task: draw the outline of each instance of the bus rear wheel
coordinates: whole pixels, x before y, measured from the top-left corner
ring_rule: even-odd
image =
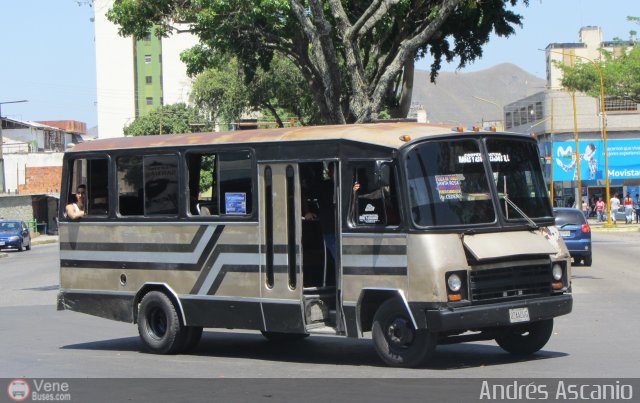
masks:
[[[381,359],[388,365],[395,367],[416,367],[426,363],[435,350],[437,342],[437,335],[424,329],[415,329],[404,305],[397,299],[391,299],[382,304],[373,317],[372,336],[375,348]]]
[[[161,354],[174,354],[180,352],[185,346],[186,331],[184,326],[181,325],[179,316],[175,307],[171,300],[164,293],[157,291],[151,291],[144,296],[140,303],[138,317],[138,328],[139,334],[146,348],[154,353]]]
[[[531,323],[524,326],[520,325],[511,327],[503,331],[495,340],[500,347],[511,354],[522,355],[529,355],[538,351],[544,347],[552,335],[553,327],[553,319],[549,319]]]

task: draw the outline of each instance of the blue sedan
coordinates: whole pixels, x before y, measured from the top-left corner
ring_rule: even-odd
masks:
[[[577,209],[569,208],[554,208],[554,212],[556,219],[556,225],[574,261],[574,265],[579,265],[581,261],[585,266],[591,266],[592,262],[592,252],[591,231],[583,212]]]
[[[15,220],[0,220],[0,249],[14,248],[20,251],[31,249],[31,240],[29,231],[27,226],[23,221]]]

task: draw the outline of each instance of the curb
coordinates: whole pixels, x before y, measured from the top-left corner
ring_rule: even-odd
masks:
[[[37,241],[39,240],[32,241],[31,245],[39,245],[55,243],[59,242],[55,239],[46,239],[48,240],[43,240]]]
[[[628,227],[630,226],[615,226],[610,228],[604,227],[595,227],[591,226],[591,231],[594,232],[640,232],[640,227],[636,226]]]

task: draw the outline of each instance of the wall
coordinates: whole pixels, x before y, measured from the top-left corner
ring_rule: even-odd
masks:
[[[7,219],[14,219],[28,221],[33,219],[32,197],[29,195],[14,195],[8,196],[0,196],[0,217]]]
[[[5,172],[5,177],[6,189],[8,193],[15,193],[18,189],[19,185],[25,185],[26,181],[25,168],[34,167],[46,167],[45,171],[50,170],[55,171],[53,176],[57,175],[55,182],[51,176],[49,185],[44,186],[48,189],[41,190],[35,193],[49,193],[48,188],[57,188],[59,190],[61,174],[59,169],[62,165],[63,153],[33,153],[29,154],[4,154]]]
[[[18,193],[21,194],[48,193],[60,193],[60,185],[62,173],[62,167],[60,166],[34,167],[26,166],[25,179],[25,184],[18,185]]]

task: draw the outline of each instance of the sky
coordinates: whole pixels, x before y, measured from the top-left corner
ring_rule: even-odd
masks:
[[[97,124],[94,25],[92,20],[94,9],[89,6],[90,0],[0,0],[0,102],[29,100],[25,103],[0,105],[2,116],[22,120],[36,121],[49,120],[78,120],[86,123],[89,129]],[[516,26],[516,33],[507,39],[493,36],[483,51],[483,57],[463,70],[456,70],[458,64],[444,65],[442,71],[474,72],[502,63],[512,63],[541,78],[545,78],[545,59],[543,50],[550,43],[579,42],[578,31],[583,26],[600,26],[603,30],[604,40],[611,40],[616,37],[627,39],[630,30],[640,31],[640,27],[626,21],[626,16],[640,16],[640,0],[530,0],[529,7],[518,5],[514,10],[524,17],[522,28]],[[417,63],[417,68],[428,70],[431,62],[428,58]]]

